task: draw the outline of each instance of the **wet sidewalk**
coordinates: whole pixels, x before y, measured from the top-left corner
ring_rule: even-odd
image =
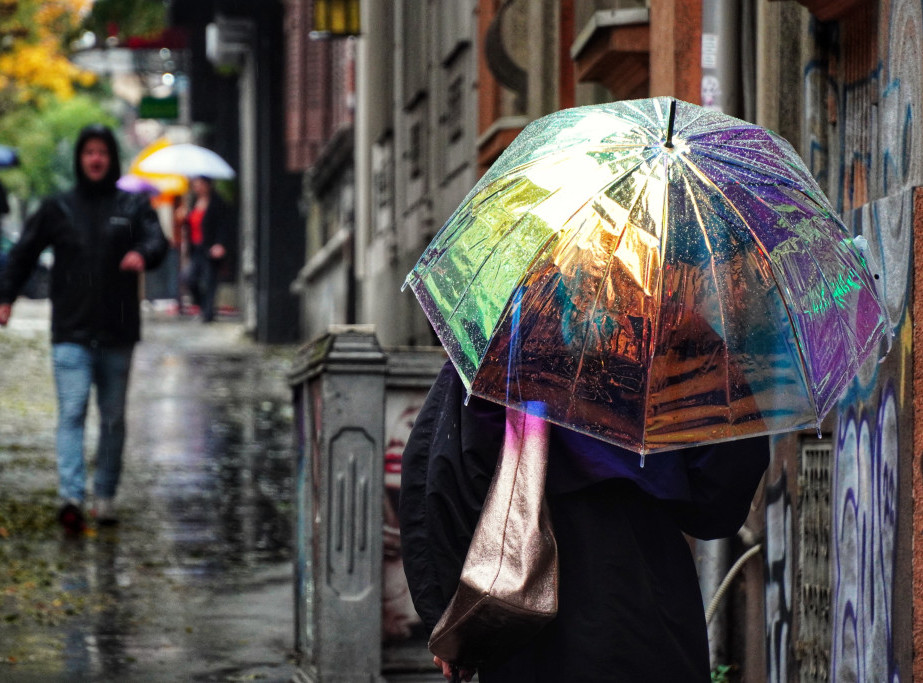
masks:
[[[55,406],[48,347],[47,302],[19,300],[9,327],[0,330],[0,681],[289,681],[294,673],[292,578],[292,416],[286,374],[295,349],[250,343],[237,321],[225,318],[209,325],[151,310],[145,313],[144,342],[136,348],[129,402],[128,442],[117,507],[121,523],[113,529],[89,529],[81,539],[65,539],[56,525],[54,438]],[[96,442],[96,415],[91,408],[86,443],[91,454]]]

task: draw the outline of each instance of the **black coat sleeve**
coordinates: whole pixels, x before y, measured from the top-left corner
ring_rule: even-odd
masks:
[[[415,422],[403,454],[399,511],[403,563],[415,608],[429,631],[433,629],[455,592],[470,542],[502,447],[505,425],[505,410],[502,406],[473,397],[465,404],[465,390],[454,368],[448,362],[434,384]]]
[[[686,455],[687,471],[692,497],[690,502],[672,503],[675,519],[682,530],[691,536],[705,540],[734,536],[747,518],[753,497],[768,465],[770,455],[769,438],[765,436],[726,442],[702,449],[691,449]]]
[[[13,303],[30,276],[43,250],[52,245],[53,235],[52,226],[54,221],[60,219],[61,213],[55,202],[46,199],[27,220],[20,238],[10,251],[6,265],[0,272],[0,303]]]

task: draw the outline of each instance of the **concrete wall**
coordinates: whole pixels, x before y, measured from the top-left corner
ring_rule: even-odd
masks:
[[[477,41],[474,1],[446,2],[407,0],[362,4],[363,24],[377,28],[358,40],[356,160],[356,235],[357,318],[361,322],[374,324],[382,343],[389,345],[433,344],[434,339],[424,315],[409,290],[402,293],[399,288],[423,250],[475,182]]]
[[[913,231],[913,190],[907,190],[857,209],[850,217],[855,228],[872,242],[887,264],[882,273],[889,300],[898,304],[890,308],[897,329],[892,350],[882,365],[869,360],[839,407],[835,444],[836,454],[833,487],[833,585],[831,664],[833,681],[886,681],[910,678],[912,606],[911,591],[912,514],[911,473],[913,425],[912,420],[913,391],[906,379],[911,371],[912,351],[908,272]]]
[[[884,365],[866,367],[840,407],[837,434],[837,468],[833,496],[838,512],[834,526],[835,593],[833,606],[832,681],[913,680],[912,595],[914,506],[911,483],[920,466],[913,466],[913,388],[907,381],[913,363],[911,268],[916,224],[914,188],[923,181],[920,128],[915,122],[921,108],[921,85],[923,8],[919,2],[898,1],[889,3],[870,3],[840,21],[842,66],[836,97],[840,150],[830,174],[839,188],[837,203],[845,208],[857,207],[849,216],[853,225],[868,237],[881,270],[889,310],[895,329],[894,346]]]

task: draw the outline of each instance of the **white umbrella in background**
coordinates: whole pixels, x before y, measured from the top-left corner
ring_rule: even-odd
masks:
[[[158,193],[162,199],[169,201],[174,197],[185,195],[189,189],[188,179],[184,175],[174,174],[148,173],[140,169],[139,164],[153,153],[170,145],[169,141],[165,138],[161,137],[144,147],[132,161],[128,170],[128,175],[140,178],[150,182],[157,187]]]
[[[139,163],[139,169],[144,172],[155,173],[176,174],[191,177],[203,176],[215,179],[229,179],[235,176],[235,172],[223,158],[209,149],[193,144],[184,143],[167,146],[154,152]]]

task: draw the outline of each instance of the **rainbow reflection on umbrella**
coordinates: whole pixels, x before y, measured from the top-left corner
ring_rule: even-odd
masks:
[[[642,453],[818,426],[866,359],[890,341],[891,323],[863,255],[791,145],[767,129],[684,102],[657,98],[573,108],[531,122],[480,180],[426,249],[407,279],[470,393],[524,410],[531,401],[544,402],[550,420]]]

